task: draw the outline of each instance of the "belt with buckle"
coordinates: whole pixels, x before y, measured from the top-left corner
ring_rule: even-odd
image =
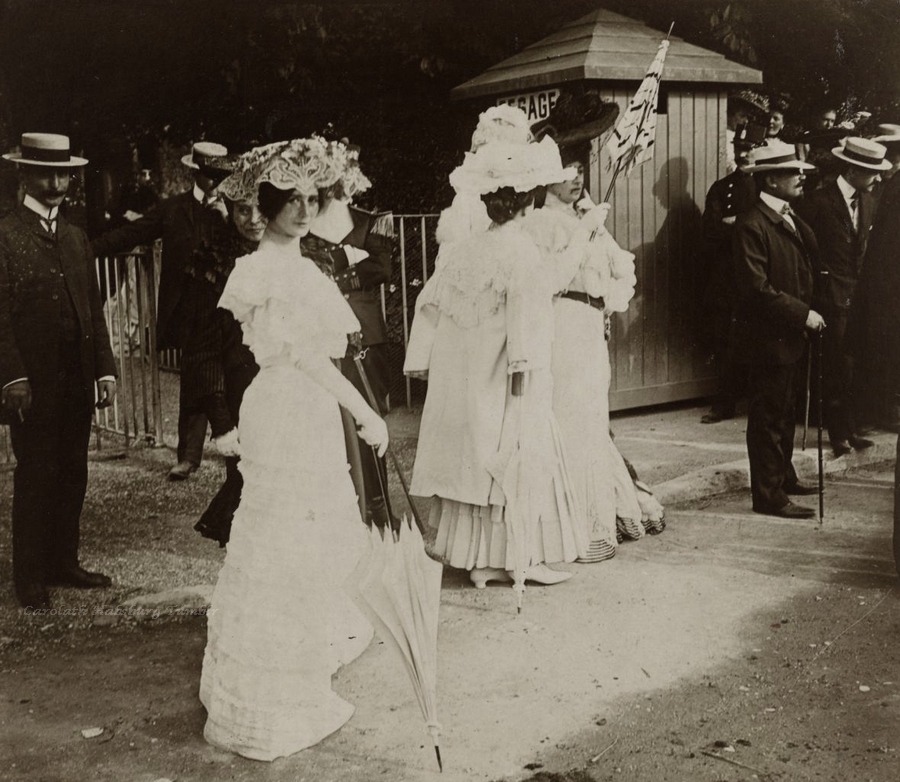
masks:
[[[603,310],[605,306],[605,302],[603,297],[593,297],[585,292],[577,291],[566,291],[559,294],[563,297],[584,303],[599,310]]]

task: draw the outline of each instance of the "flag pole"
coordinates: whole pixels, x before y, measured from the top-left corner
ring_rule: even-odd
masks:
[[[611,197],[619,174],[622,169],[622,160],[624,156],[620,155],[617,160],[613,174],[605,196],[604,201],[608,203]],[[643,115],[638,126],[638,131],[636,138],[640,135],[641,130],[643,130],[646,115]],[[668,42],[674,27],[674,20],[671,24],[664,41]],[[642,85],[639,84],[638,91],[640,91]],[[658,101],[658,92],[657,99]]]

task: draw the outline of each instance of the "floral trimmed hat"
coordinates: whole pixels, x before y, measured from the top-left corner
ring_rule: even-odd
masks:
[[[472,135],[470,151],[475,152],[482,146],[490,142],[499,141],[515,143],[527,143],[535,140],[526,115],[522,110],[506,104],[501,104],[490,108],[480,114],[476,128]]]
[[[450,176],[450,183],[458,193],[486,194],[508,186],[520,192],[527,192],[538,186],[568,181],[576,176],[576,169],[563,167],[558,146],[551,138],[546,137],[538,143],[516,143],[505,141],[489,142],[478,148],[476,152],[466,154],[464,161]]]
[[[334,186],[336,198],[349,201],[356,195],[369,189],[373,183],[363,174],[359,165],[359,147],[350,144],[345,139],[326,142],[327,152],[334,166],[341,172],[338,180]],[[316,136],[312,138],[320,138]]]

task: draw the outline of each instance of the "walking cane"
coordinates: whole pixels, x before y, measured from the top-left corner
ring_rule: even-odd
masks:
[[[811,398],[811,383],[812,361],[812,349],[810,345],[807,351],[806,384],[805,406],[804,423],[802,439],[802,450],[805,451],[807,443],[807,437],[809,425],[810,406]]]
[[[819,523],[823,525],[824,517],[824,475],[823,452],[823,371],[822,367],[823,347],[823,338],[822,331],[818,330],[815,337],[817,352],[817,392],[818,404],[817,427],[818,486],[819,506]]]

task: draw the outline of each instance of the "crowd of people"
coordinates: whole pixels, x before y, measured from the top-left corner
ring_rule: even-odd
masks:
[[[115,394],[115,368],[92,259],[162,237],[157,346],[182,349],[178,461],[169,478],[184,480],[198,467],[208,424],[226,465],[225,481],[195,527],[227,549],[212,599],[200,687],[208,742],[247,757],[269,761],[315,744],[347,722],[354,708],[332,690],[332,675],[367,648],[373,629],[342,588],[364,552],[365,524],[393,528],[384,458],[388,446],[386,334],[376,290],[391,276],[392,217],[361,211],[351,201],[370,186],[350,143],[313,136],[260,146],[236,157],[220,145],[199,141],[183,161],[195,174],[194,188],[91,242],[59,213],[72,170],[87,162],[71,154],[67,136],[26,132],[19,152],[4,155],[20,167],[25,200],[0,222],[0,386],[16,459],[13,511],[13,559],[16,594],[23,607],[48,608],[48,586],[106,587],[111,579],[80,567],[77,529],[87,481],[86,457],[93,405],[109,405]],[[592,141],[613,127],[616,104],[562,96],[552,120],[532,127],[522,111],[502,104],[482,113],[463,161],[449,177],[456,196],[439,220],[436,267],[418,298],[403,372],[428,383],[410,491],[429,500],[434,557],[467,572],[474,588],[509,582],[521,597],[525,584],[554,585],[572,577],[565,563],[600,563],[614,556],[621,541],[664,531],[665,511],[617,448],[609,426],[609,318],[627,309],[638,285],[633,257],[605,227],[609,205],[592,203],[584,186]],[[817,491],[799,481],[791,463],[797,391],[811,344],[821,337],[826,414],[834,453],[866,448],[859,395],[877,393],[885,413],[896,401],[898,177],[880,182],[900,165],[900,126],[879,126],[875,139],[850,134],[829,150],[839,170],[803,193],[820,139],[810,134],[800,146],[782,141],[783,111],[770,111],[767,126],[752,127],[752,101],[745,96],[729,118],[735,169],[710,189],[705,219],[710,275],[722,337],[717,349],[723,389],[708,422],[732,416],[741,386],[749,393],[747,437],[754,511],[792,518],[813,515],[790,497]]]
[[[799,484],[791,463],[795,418],[824,424],[835,457],[873,446],[865,434],[873,426],[895,431],[900,423],[897,331],[893,316],[898,288],[893,278],[897,248],[896,192],[900,186],[900,125],[881,124],[862,134],[871,115],[863,111],[838,124],[836,108],[826,102],[814,107],[808,129],[788,142],[781,137],[785,112],[749,90],[732,97],[728,114],[734,170],[709,188],[703,220],[708,275],[707,302],[715,320],[713,352],[719,375],[719,392],[703,423],[714,423],[733,417],[740,397],[748,397],[748,442],[754,510],[790,517],[812,517],[813,510],[789,500],[789,495],[817,494],[818,488]],[[821,405],[812,387],[819,376],[822,384]]]

